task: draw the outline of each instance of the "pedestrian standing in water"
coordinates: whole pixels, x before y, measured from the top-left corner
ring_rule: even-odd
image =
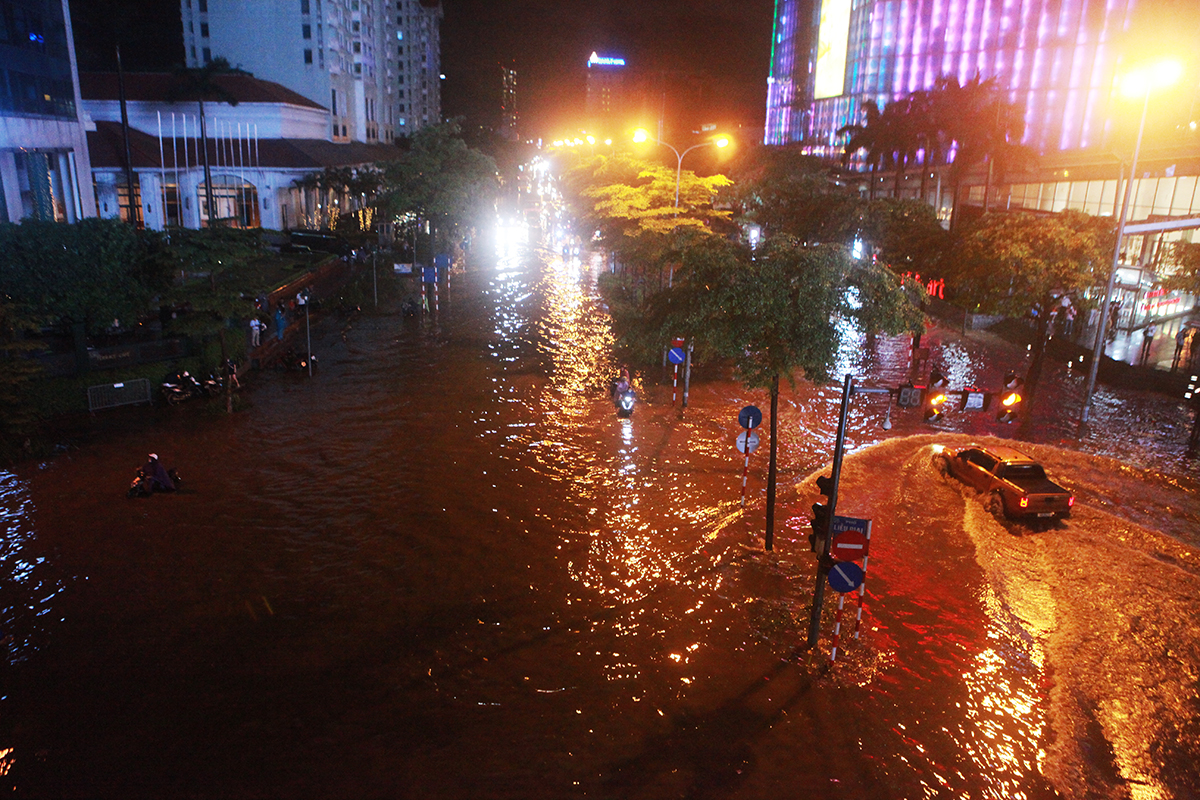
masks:
[[[1153,340],[1157,332],[1157,324],[1151,323],[1144,328],[1143,333],[1143,341],[1140,360],[1143,365],[1147,364]]]

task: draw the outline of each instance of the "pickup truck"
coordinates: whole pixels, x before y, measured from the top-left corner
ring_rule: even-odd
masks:
[[[1001,446],[982,446],[973,444],[958,450],[943,449],[942,454],[947,472],[964,483],[973,487],[987,497],[986,504],[991,512],[1011,518],[1027,517],[1048,519],[1069,517],[1075,498],[1070,492],[1048,479],[1042,466],[1028,456],[1012,448]]]

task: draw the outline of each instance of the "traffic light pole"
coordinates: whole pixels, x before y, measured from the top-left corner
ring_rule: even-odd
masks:
[[[856,389],[852,375],[846,375],[844,382],[832,469],[828,509],[825,519],[825,528],[821,550],[818,557],[818,565],[806,647],[811,648],[817,645],[819,638],[821,613],[823,606],[824,592],[830,570],[834,563],[830,554],[832,542],[832,526],[835,515],[839,489],[841,468],[844,452],[846,427],[850,397],[854,394],[892,394],[890,389],[860,387]]]
[[[832,485],[826,518],[826,527],[818,559],[818,565],[807,642],[809,648],[815,647],[819,639],[821,612],[823,605],[825,587],[832,564],[832,559],[830,555],[832,521],[835,516],[842,460],[844,452],[845,432],[850,397],[854,389],[853,377],[847,374],[844,383],[831,477]]]

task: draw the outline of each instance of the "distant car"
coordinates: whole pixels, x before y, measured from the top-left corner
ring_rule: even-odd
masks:
[[[1049,479],[1041,465],[1025,454],[1006,446],[985,446],[974,444],[957,450],[943,449],[939,457],[943,459],[947,473],[976,489],[987,497],[986,503],[990,511],[1011,518],[1032,518],[1049,519],[1069,517],[1074,501],[1072,494]]]

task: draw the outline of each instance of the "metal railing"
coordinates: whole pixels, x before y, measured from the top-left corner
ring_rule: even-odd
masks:
[[[90,412],[128,405],[144,403],[149,404],[153,402],[150,382],[146,379],[135,379],[124,382],[92,386],[88,388],[88,403]]]

